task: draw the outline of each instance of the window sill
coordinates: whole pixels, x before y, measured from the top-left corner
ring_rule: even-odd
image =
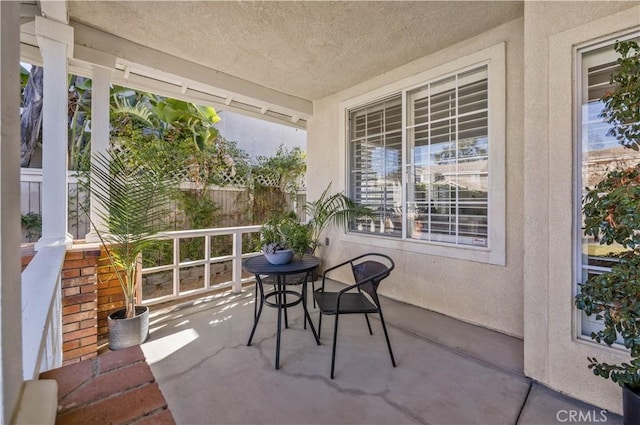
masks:
[[[403,239],[380,236],[375,234],[348,233],[343,236],[345,242],[383,248],[436,256],[483,263],[500,266],[506,266],[506,256],[504,250],[500,250],[481,247],[466,246],[453,246],[447,243],[431,242],[426,242],[417,240]]]

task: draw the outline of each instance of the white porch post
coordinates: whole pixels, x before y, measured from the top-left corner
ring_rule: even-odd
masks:
[[[20,159],[20,123],[19,114],[20,101],[19,86],[19,62],[20,58],[19,41],[20,3],[0,1],[0,423],[10,423],[11,417],[19,399],[22,383],[21,300],[20,269],[20,178],[19,165]]]
[[[91,154],[92,158],[99,153],[105,153],[109,146],[109,93],[111,74],[111,69],[97,65],[93,65],[92,72],[91,139]],[[96,232],[96,228],[102,233],[107,232],[106,224],[101,217],[102,213],[101,208],[94,195],[90,195],[90,218],[92,225],[90,231],[86,236],[87,242],[99,242],[98,234]],[[115,58],[112,65],[115,66]]]
[[[43,172],[42,195],[42,237],[36,244],[36,249],[46,246],[59,245],[71,246],[73,238],[68,232],[68,185],[67,181],[68,145],[68,124],[67,120],[68,100],[68,58],[73,52],[73,28],[65,24],[36,16],[35,27],[38,41],[43,60],[44,75],[43,80],[43,153],[42,166]]]

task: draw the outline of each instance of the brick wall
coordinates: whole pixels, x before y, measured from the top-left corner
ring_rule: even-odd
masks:
[[[97,299],[98,303],[97,318],[97,334],[100,341],[108,339],[108,329],[107,316],[114,311],[125,307],[125,301],[123,291],[118,279],[114,274],[105,250],[102,249],[98,263],[97,278],[98,284]]]
[[[98,286],[96,272],[98,259],[101,251],[97,248],[91,248],[87,249],[78,247],[67,251],[61,275],[62,279],[62,321],[63,343],[63,365],[68,364],[95,357],[97,353],[97,312],[98,308],[97,297]]]

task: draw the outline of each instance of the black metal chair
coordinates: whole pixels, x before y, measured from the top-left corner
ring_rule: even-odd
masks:
[[[325,314],[335,316],[331,366],[331,379],[334,379],[334,372],[338,323],[338,319],[341,314],[364,314],[370,334],[373,334],[367,313],[378,313],[380,318],[386,341],[393,366],[396,365],[377,293],[378,286],[382,280],[389,276],[395,265],[392,259],[384,254],[371,253],[358,256],[325,270],[322,281],[322,286],[314,292],[314,298],[319,309],[318,335],[320,338],[322,317]],[[325,281],[329,273],[346,265],[350,265],[356,283],[336,292],[325,291]],[[352,291],[357,289],[357,293]]]

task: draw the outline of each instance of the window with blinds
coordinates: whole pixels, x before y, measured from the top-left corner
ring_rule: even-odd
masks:
[[[346,127],[344,140],[347,156],[347,193],[353,200],[373,208],[376,216],[358,220],[350,224],[347,240],[385,248],[396,247],[407,251],[505,266],[506,254],[506,139],[506,67],[505,44],[499,43],[474,53],[409,76],[342,102]]]
[[[611,125],[604,122],[600,116],[605,104],[600,100],[604,93],[612,89],[610,77],[617,67],[616,61],[617,57],[612,44],[598,49],[586,49],[579,52],[581,64],[580,71],[582,77],[577,80],[580,107],[579,122],[578,164],[577,177],[578,198],[575,203],[578,209],[575,214],[582,219],[576,221],[579,226],[576,230],[578,256],[578,282],[585,282],[590,276],[609,271],[611,266],[617,261],[617,257],[627,249],[619,245],[602,246],[592,237],[588,237],[583,234],[582,200],[586,193],[585,187],[593,187],[604,178],[607,173],[615,169],[634,165],[638,159],[637,152],[620,146],[613,136],[607,135]],[[601,327],[594,316],[588,318],[582,311],[582,335],[589,335]]]
[[[350,175],[350,195],[352,199],[361,204],[371,207],[375,212],[375,217],[359,220],[352,224],[352,231],[371,232],[399,238],[402,234],[402,140],[402,114],[401,95],[397,95],[368,106],[351,111],[349,115]]]
[[[428,83],[407,93],[407,135],[410,176],[407,187],[407,210],[408,238],[461,245],[488,247],[488,155],[489,151],[488,120],[488,68],[484,65],[472,70]]]

